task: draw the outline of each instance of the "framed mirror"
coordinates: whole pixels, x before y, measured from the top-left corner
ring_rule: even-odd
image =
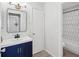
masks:
[[[7,25],[7,32],[11,33],[24,32],[26,31],[26,24],[27,26],[26,22],[27,24],[26,19],[27,21],[26,16],[26,12],[24,11],[19,11],[11,9],[7,9],[9,10],[6,12],[8,12]]]

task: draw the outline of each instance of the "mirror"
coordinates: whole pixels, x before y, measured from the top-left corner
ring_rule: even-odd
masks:
[[[19,32],[20,30],[20,15],[18,14],[9,13],[8,26],[8,32]]]
[[[8,9],[8,13],[7,26],[7,31],[10,33],[23,32],[27,31],[26,30],[26,24],[27,26],[26,22],[27,18],[26,20],[26,12],[24,11],[19,11],[11,9]]]

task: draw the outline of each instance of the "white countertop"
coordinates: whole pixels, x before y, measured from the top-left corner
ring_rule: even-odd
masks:
[[[26,37],[22,37],[17,39],[14,38],[10,39],[6,39],[2,41],[4,42],[0,43],[0,45],[1,49],[2,48],[15,45],[28,42],[32,41],[32,38],[31,38],[27,36]]]

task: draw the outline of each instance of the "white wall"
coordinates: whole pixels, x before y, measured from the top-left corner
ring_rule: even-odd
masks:
[[[0,6],[0,44],[1,42],[1,4]]]
[[[43,11],[44,9],[44,3],[42,2],[28,2],[28,4],[30,4],[32,8],[33,8]]]
[[[57,2],[53,2],[55,3],[46,3],[45,6],[45,33],[46,47],[46,51],[51,54],[51,55],[56,57],[57,56],[62,56],[63,51],[62,50],[62,10],[61,3]]]
[[[0,45],[1,45],[1,4],[0,6]],[[1,50],[1,46],[0,46],[0,50]],[[1,54],[0,52],[0,56],[1,58]]]

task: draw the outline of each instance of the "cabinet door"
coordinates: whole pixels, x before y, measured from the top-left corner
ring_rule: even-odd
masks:
[[[28,42],[26,43],[25,43],[18,45],[19,49],[19,57],[32,57],[32,42]]]
[[[28,42],[27,45],[28,43],[28,57],[32,57],[32,42]]]
[[[18,45],[19,51],[19,57],[25,57],[24,52],[25,54],[25,43],[21,44]],[[26,51],[27,51],[27,50],[26,49]]]
[[[25,57],[32,57],[32,42],[27,42],[29,43],[25,43],[25,47],[24,52]]]
[[[5,52],[1,53],[1,56],[4,57],[16,57],[20,54],[17,53],[19,53],[19,49],[17,49],[17,46],[10,46],[12,47],[8,47],[4,48],[7,50]],[[3,49],[3,48],[2,47],[2,49]],[[17,50],[18,50],[18,51],[17,52]]]

